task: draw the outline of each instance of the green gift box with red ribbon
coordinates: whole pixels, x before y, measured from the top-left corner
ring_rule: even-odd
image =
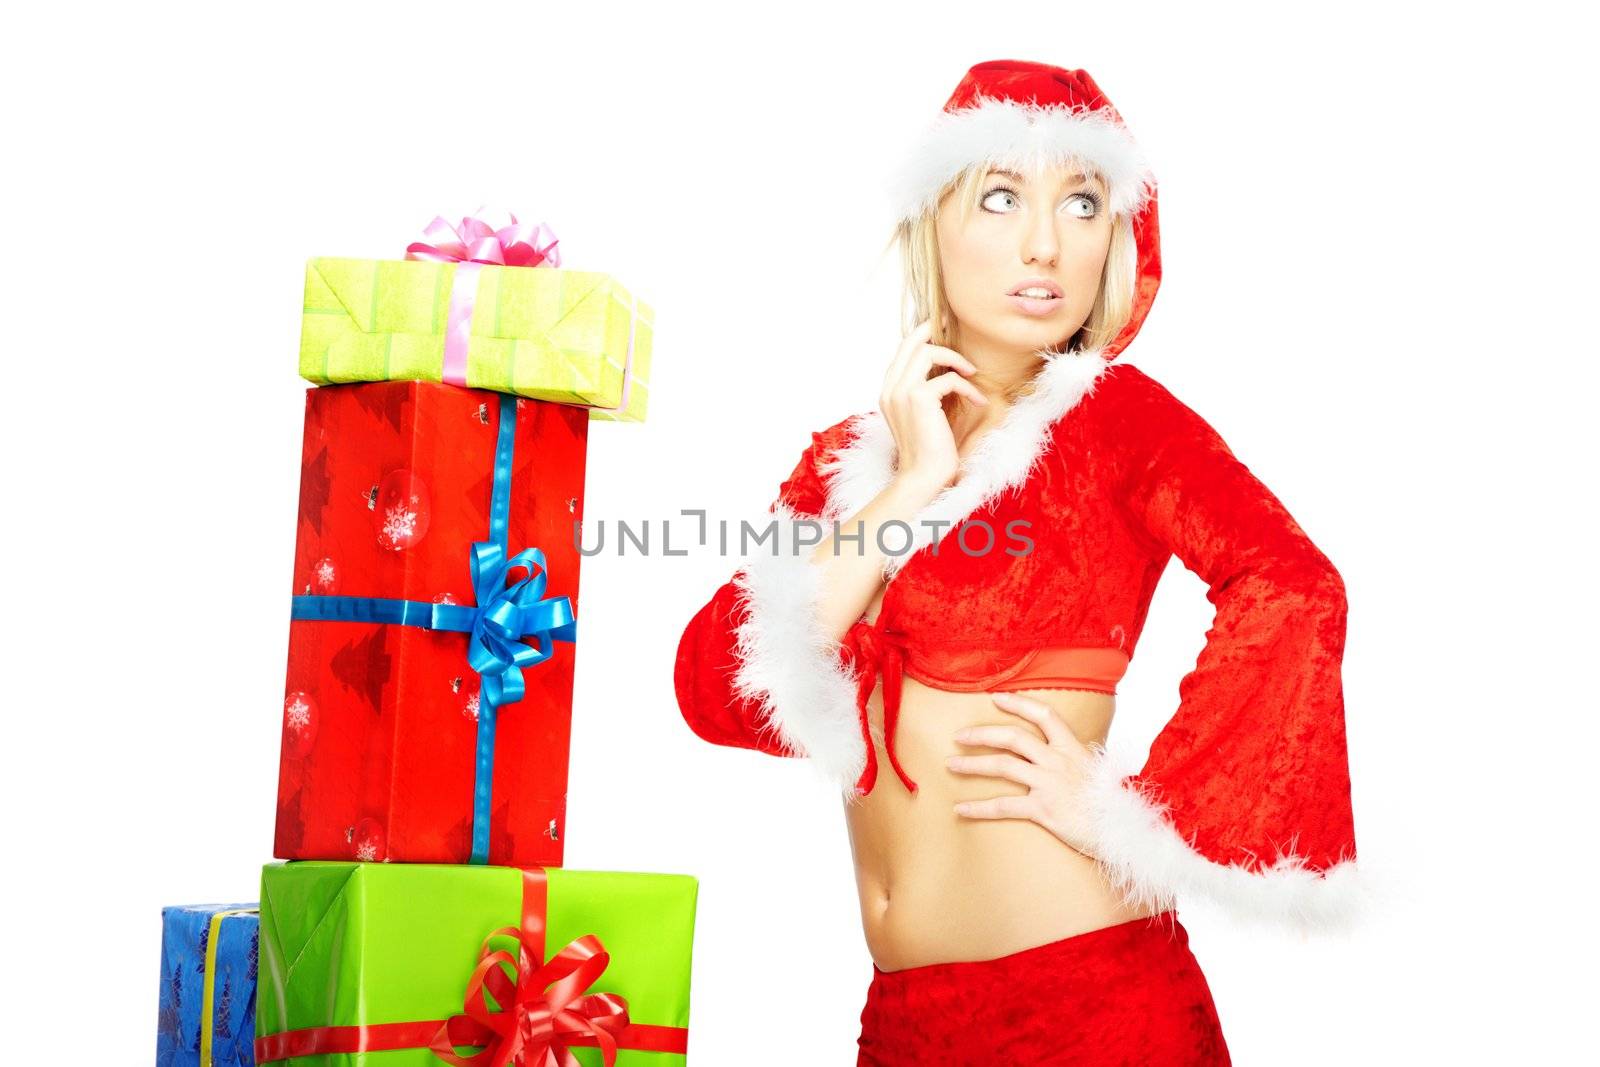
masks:
[[[690,875],[533,868],[304,861],[263,868],[255,1051],[257,1064],[281,1063],[397,1067],[559,1064],[568,1067],[665,1067],[686,1062],[692,947],[698,881]]]

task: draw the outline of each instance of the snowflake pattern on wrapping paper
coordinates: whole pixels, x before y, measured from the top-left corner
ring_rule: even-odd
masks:
[[[303,700],[296,698],[286,705],[285,710],[286,720],[291,729],[298,730],[305,729],[310,723],[310,706]]]
[[[480,704],[480,692],[473,692],[465,703],[463,710],[463,715],[475,723],[479,720]]]
[[[370,841],[364,841],[355,848],[355,859],[360,862],[376,862],[378,857],[376,844]]]
[[[384,518],[382,532],[387,543],[398,545],[408,544],[415,537],[419,518],[417,510],[400,506],[394,506],[387,509]],[[411,501],[414,505],[417,499],[413,497]]]

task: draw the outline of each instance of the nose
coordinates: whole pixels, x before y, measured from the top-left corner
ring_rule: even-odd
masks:
[[[1022,254],[1026,263],[1036,263],[1053,268],[1060,258],[1061,244],[1057,217],[1054,212],[1036,211],[1029,214],[1023,243]]]

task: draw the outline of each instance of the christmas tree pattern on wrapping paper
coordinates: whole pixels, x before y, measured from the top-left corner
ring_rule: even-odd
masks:
[[[333,656],[331,666],[332,674],[345,688],[361,695],[376,714],[381,715],[384,691],[391,679],[393,670],[393,658],[386,648],[387,629],[381,625],[372,633],[366,637],[348,643]]]
[[[166,977],[167,993],[160,1006],[158,1018],[158,1038],[166,1038],[165,1048],[173,1051],[183,1048],[183,1041],[180,1010],[183,985],[181,967],[173,967]]]
[[[514,854],[516,837],[508,830],[509,802],[502,802],[492,810],[490,828],[490,856],[506,856]],[[472,850],[472,816],[470,811],[464,818],[456,823],[449,832],[447,839],[447,847],[453,854],[468,855]]]
[[[367,413],[382,419],[398,432],[404,424],[405,408],[410,396],[410,388],[404,383],[374,383],[358,389],[356,396],[358,405]]]
[[[533,508],[538,502],[538,495],[533,488],[537,473],[534,469],[537,449],[515,448],[513,459],[512,486],[528,488],[513,490],[520,504]],[[527,432],[535,441],[545,440],[545,425],[551,417],[549,405],[539,402],[530,402],[523,397],[516,401],[518,437]],[[493,470],[490,469],[468,489],[465,499],[471,504],[475,516],[479,517],[486,530],[493,493]],[[518,547],[512,546],[509,551],[521,551]],[[480,406],[480,414],[488,409]]]
[[[329,502],[331,482],[328,466],[327,447],[322,447],[310,462],[305,465],[302,472],[299,508],[299,521],[310,525],[320,538],[322,531],[323,513]]]
[[[304,827],[302,807],[304,788],[296,788],[288,800],[281,805],[277,828],[278,854],[296,854],[304,847]],[[252,968],[255,964],[254,955],[252,957]]]
[[[231,1020],[232,1001],[233,995],[231,973],[225,972],[222,977],[220,990],[218,994],[214,1012],[215,1018],[213,1034],[214,1041],[228,1041],[234,1037]]]

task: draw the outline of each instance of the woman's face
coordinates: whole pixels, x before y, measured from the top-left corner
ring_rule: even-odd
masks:
[[[972,347],[999,347],[1031,352],[1063,345],[1085,324],[1097,296],[1113,230],[1106,187],[1098,178],[1086,179],[1076,167],[1056,166],[1028,175],[992,168],[984,178],[979,205],[964,223],[951,193],[935,222],[946,296],[962,342]],[[1010,295],[1022,285],[1041,279],[1046,286],[1053,282],[1060,295],[1049,300],[1022,300]]]

